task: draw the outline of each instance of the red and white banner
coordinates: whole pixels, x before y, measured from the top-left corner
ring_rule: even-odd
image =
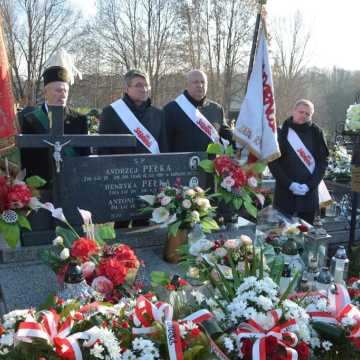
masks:
[[[274,160],[280,156],[280,152],[277,137],[277,129],[275,113],[275,103],[272,77],[266,40],[264,33],[261,29],[259,36],[257,51],[245,98],[242,104],[234,132],[235,139],[241,144],[245,145],[252,154],[256,156],[259,160],[268,161]]]
[[[15,125],[15,119],[14,102],[11,85],[10,69],[5,45],[5,41],[2,29],[1,17],[0,19],[0,95],[1,93],[0,100],[0,153],[6,150],[14,145],[14,140],[12,137],[17,133]]]

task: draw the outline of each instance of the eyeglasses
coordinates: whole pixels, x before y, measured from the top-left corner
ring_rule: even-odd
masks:
[[[129,87],[134,87],[132,88],[140,89],[144,88],[146,90],[150,90],[151,88],[151,86],[147,84],[144,84],[138,83],[134,85],[130,85]]]

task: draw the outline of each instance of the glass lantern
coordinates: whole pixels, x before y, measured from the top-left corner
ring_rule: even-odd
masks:
[[[58,297],[66,301],[75,299],[85,303],[86,302],[99,297],[99,295],[93,288],[88,285],[84,279],[82,271],[80,266],[75,262],[70,262],[64,278],[64,284],[63,288],[57,293]]]
[[[304,262],[307,268],[308,267],[311,259],[316,258],[317,260],[317,266],[320,268],[326,266],[328,247],[329,242],[332,236],[328,234],[326,230],[322,226],[321,222],[320,217],[317,217],[314,222],[314,227],[308,231],[304,238],[304,250],[302,256]]]

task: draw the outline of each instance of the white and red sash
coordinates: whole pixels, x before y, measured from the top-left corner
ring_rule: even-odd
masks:
[[[311,174],[314,172],[316,163],[314,158],[309,150],[305,146],[300,138],[297,134],[293,129],[289,128],[288,131],[287,139],[290,145],[293,149],[299,158]],[[330,195],[328,190],[324,181],[322,180],[318,186],[319,200],[320,205],[326,206],[330,202],[332,201],[331,195]]]
[[[159,146],[156,140],[148,130],[143,126],[123,100],[119,99],[110,105],[114,110],[119,118],[127,127],[130,131],[137,139],[139,141],[153,154],[160,154]]]
[[[206,135],[210,138],[213,143],[220,143],[220,137],[217,130],[195,106],[187,99],[185,95],[181,94],[175,100],[178,105],[192,122]]]

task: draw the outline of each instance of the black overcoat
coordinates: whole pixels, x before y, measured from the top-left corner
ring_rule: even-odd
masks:
[[[158,143],[160,152],[166,152],[167,150],[166,132],[163,112],[159,109],[151,105],[151,100],[149,99],[140,106],[136,106],[126,93],[123,98],[123,99],[126,104],[134,114],[139,121],[152,135]],[[131,132],[119,117],[111,106],[108,106],[103,109],[100,120],[99,133],[102,134],[131,134]],[[104,154],[120,154],[143,153],[149,153],[149,150],[138,140],[135,148],[123,148],[99,149],[99,153]]]
[[[168,143],[169,147],[169,152],[181,152],[206,151],[208,145],[211,141],[209,137],[194,124],[175,101],[172,101],[164,107]],[[194,100],[185,89],[184,94],[187,98],[206,118],[218,131],[220,136],[230,141],[232,140],[232,132],[225,121],[224,116],[224,112],[222,106],[205,98],[201,101]]]
[[[328,150],[322,130],[317,125],[312,122],[300,125],[294,124],[292,118],[288,118],[284,123],[278,134],[281,157],[269,164],[269,168],[276,180],[274,199],[273,203],[276,208],[285,213],[290,214],[297,212],[311,212],[316,211],[319,207],[318,186],[324,175],[327,166]],[[287,139],[289,126],[295,131],[315,159],[316,165],[313,173],[311,174],[290,145]],[[288,189],[293,181],[301,184],[305,184],[309,187],[309,191],[303,196],[296,196]]]

